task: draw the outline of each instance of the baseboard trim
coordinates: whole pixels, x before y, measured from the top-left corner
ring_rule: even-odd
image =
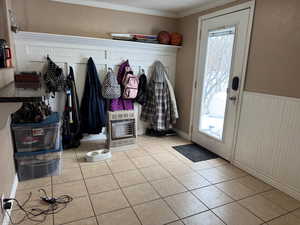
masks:
[[[145,130],[138,130],[137,133],[138,136],[146,135],[144,134],[146,133]]]
[[[135,149],[139,146],[136,144],[131,144],[129,145],[117,147],[112,147],[108,149],[112,152],[117,152],[128,151],[132,149]]]
[[[18,178],[17,173],[14,178],[14,179],[11,190],[10,194],[10,198],[15,198],[18,185]],[[11,215],[11,210],[8,210],[6,214],[4,215],[2,225],[8,225],[10,224],[10,220],[9,216]]]
[[[191,140],[191,138],[188,133],[185,132],[179,129],[175,128],[174,127],[174,132],[175,130],[177,134],[181,137],[187,140]]]
[[[243,170],[267,183],[272,186],[287,194],[296,199],[300,201],[300,193],[294,188],[290,186],[283,184],[282,183],[277,181],[272,178],[261,173],[261,172],[249,167],[248,167],[237,161],[233,161],[232,164]]]
[[[184,139],[189,140],[191,140],[191,138],[188,133],[185,132],[181,130],[176,128],[172,128],[178,135]],[[146,132],[141,130],[138,130],[138,135],[145,135]]]

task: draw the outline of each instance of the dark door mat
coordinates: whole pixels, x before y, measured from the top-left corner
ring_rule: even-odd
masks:
[[[203,147],[199,145],[193,144],[186,144],[188,145],[173,146],[174,149],[183,155],[187,158],[194,162],[198,162],[207,160],[212,159],[219,158],[219,156]]]

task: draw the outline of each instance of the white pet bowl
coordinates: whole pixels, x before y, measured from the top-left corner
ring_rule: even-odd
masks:
[[[112,157],[110,150],[106,149],[102,149],[104,150],[98,150],[92,151],[87,153],[85,157],[87,162],[93,162],[105,160]]]

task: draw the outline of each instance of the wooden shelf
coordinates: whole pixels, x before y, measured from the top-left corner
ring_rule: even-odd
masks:
[[[43,87],[37,89],[33,89],[27,88],[26,89],[22,88],[18,88],[16,87],[14,82],[10,82],[10,83],[0,89],[0,103],[19,102],[32,102],[41,101],[44,95],[45,97],[46,93]]]
[[[54,34],[47,33],[31,32],[27,32],[21,31],[15,34],[14,33],[14,38],[24,40],[24,39],[28,40],[33,39],[41,41],[52,41],[71,44],[77,44],[75,45],[81,44],[86,45],[107,46],[125,48],[137,48],[153,50],[169,49],[171,51],[176,51],[183,46],[168,45],[152,43],[147,43],[132,41],[115,40],[111,39],[99,38],[79,36],[68,35]]]

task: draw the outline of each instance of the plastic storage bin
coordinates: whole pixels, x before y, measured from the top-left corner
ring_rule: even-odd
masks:
[[[60,134],[59,136],[60,128],[59,115],[56,111],[45,120],[39,123],[20,123],[11,125],[12,129],[13,136],[14,138],[15,148],[17,152],[29,152],[48,149],[59,149],[60,139]]]
[[[32,179],[45,177],[50,176],[56,176],[61,174],[62,166],[62,161],[61,156],[62,152],[60,148],[60,150],[46,150],[33,152],[15,153],[15,157],[17,168],[19,180],[22,181]]]

